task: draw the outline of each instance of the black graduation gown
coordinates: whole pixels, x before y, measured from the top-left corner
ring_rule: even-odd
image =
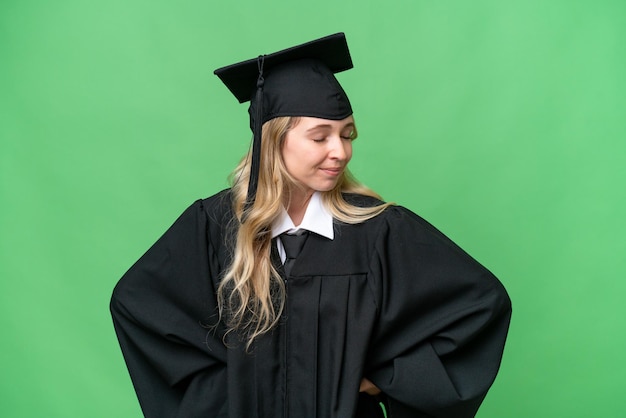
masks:
[[[257,340],[249,352],[233,333],[223,343],[224,326],[216,323],[216,289],[225,267],[229,264],[233,222],[229,190],[194,203],[121,279],[113,292],[111,307],[115,329],[145,417],[319,418],[349,418],[355,415],[360,379],[366,376],[384,392],[390,417],[473,417],[497,374],[510,319],[510,301],[501,283],[488,271],[427,222],[405,208],[396,206],[358,226],[336,223],[334,241],[311,233],[286,282],[287,294],[286,309],[277,328]],[[374,205],[377,201],[360,196],[346,195],[355,205]],[[272,261],[280,264],[275,247]]]

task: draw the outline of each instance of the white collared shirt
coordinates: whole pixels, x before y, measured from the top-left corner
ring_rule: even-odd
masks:
[[[302,222],[297,227],[293,222],[284,207],[283,207],[280,215],[272,225],[272,239],[284,233],[299,235],[306,230],[317,234],[332,240],[334,239],[333,220],[332,216],[322,203],[321,194],[316,191],[312,195],[305,212]],[[277,242],[278,251],[282,261],[284,262],[286,257],[283,245],[279,238]]]

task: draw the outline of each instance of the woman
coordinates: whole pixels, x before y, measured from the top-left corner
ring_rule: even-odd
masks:
[[[232,174],[232,188],[194,203],[116,285],[111,304],[115,328],[143,411],[146,417],[382,417],[378,401],[384,403],[389,417],[473,417],[497,373],[510,318],[510,302],[499,280],[428,223],[406,209],[381,202],[373,192],[356,182],[347,171],[356,130],[349,100],[333,74],[352,67],[344,35],[338,34],[215,71],[241,102],[250,100],[251,127],[254,133],[253,148]]]

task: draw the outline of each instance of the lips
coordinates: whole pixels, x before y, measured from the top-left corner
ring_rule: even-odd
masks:
[[[327,174],[332,176],[336,176],[340,174],[343,170],[343,168],[341,167],[330,167],[328,168],[320,168],[320,170],[321,170]]]

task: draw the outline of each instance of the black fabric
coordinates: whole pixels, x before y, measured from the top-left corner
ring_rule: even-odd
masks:
[[[284,264],[284,268],[286,276],[289,276],[292,267],[301,251],[308,236],[308,232],[305,232],[301,234],[281,234],[280,238],[283,245],[285,251],[286,257]]]
[[[350,102],[345,92],[333,74],[322,62],[311,59],[303,59],[284,64],[269,72],[265,71],[260,125],[272,119],[282,116],[306,116],[334,120],[341,120],[349,116],[353,113]],[[249,108],[250,122],[250,128],[254,129],[257,116],[258,99],[252,100]]]
[[[249,351],[236,333],[226,334],[222,324],[217,322],[216,287],[230,262],[234,227],[229,191],[195,202],[120,280],[111,299],[111,311],[119,340],[145,417],[314,418],[354,418],[360,405],[359,384],[365,376],[381,389],[391,418],[445,417],[453,418],[473,417],[498,371],[510,317],[510,301],[499,280],[423,219],[401,207],[393,207],[365,223],[355,225],[335,224],[335,240],[310,234],[288,277],[284,277],[287,295],[286,305],[278,326],[255,342]],[[368,205],[375,201],[365,197],[346,195],[347,200]],[[282,274],[280,259],[274,245],[271,260]]]
[[[272,70],[287,63],[305,59],[314,60],[321,63],[332,73],[338,73],[352,68],[353,66],[346,38],[344,33],[338,33],[272,53],[262,55],[263,61],[263,68],[265,75],[270,74]],[[218,76],[240,103],[251,100],[256,91],[259,72],[259,58],[253,58],[217,69],[213,73]]]
[[[352,109],[347,95],[333,74],[352,68],[352,62],[344,33],[338,33],[273,53],[220,68],[214,71],[240,102],[251,101],[249,109],[251,131],[269,120],[281,116],[305,116],[336,120],[344,119],[352,114]]]

